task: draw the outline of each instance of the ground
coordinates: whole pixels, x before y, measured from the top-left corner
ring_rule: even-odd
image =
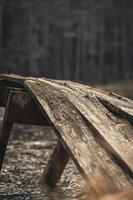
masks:
[[[45,185],[40,185],[39,181],[44,170],[46,166],[53,149],[57,141],[54,133],[51,128],[45,127],[27,126],[19,125],[14,125],[9,142],[7,151],[1,175],[0,176],[0,200],[44,200],[61,200],[59,199],[67,200],[74,199],[81,189],[80,187],[80,183],[82,179],[72,161],[69,162],[57,187],[53,191]],[[0,109],[1,117],[1,121],[3,112]]]

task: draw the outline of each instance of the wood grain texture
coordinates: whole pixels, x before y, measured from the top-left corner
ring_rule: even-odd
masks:
[[[66,152],[72,159],[82,175],[87,181],[92,179],[94,177],[102,174],[106,181],[114,185],[115,188],[121,188],[131,186],[133,183],[133,110],[133,101],[119,95],[109,92],[102,91],[85,85],[68,81],[53,80],[42,78],[25,77],[13,75],[0,75],[0,79],[21,84],[32,97],[37,107],[42,113],[44,117],[54,129]]]
[[[14,74],[0,74],[0,79],[6,81],[16,82],[18,85],[20,83],[21,85],[24,81],[25,80],[28,78],[26,77]]]
[[[59,140],[49,161],[45,171],[44,172],[42,177],[40,183],[44,185],[45,183],[51,187],[55,187],[59,180],[69,160],[69,156],[67,152],[64,147],[60,141],[61,140]]]
[[[101,141],[108,150],[113,153],[125,163],[131,172],[132,175],[133,171],[133,141],[132,128],[130,124],[124,120],[120,119],[109,112],[101,103],[97,98],[96,96],[89,96],[89,94],[82,94],[68,87],[46,81],[47,80],[41,80],[45,83],[46,82],[53,86],[54,86],[62,91],[76,107],[80,112],[87,120],[90,125],[95,129],[94,131],[96,135]]]
[[[83,93],[90,96],[95,96],[105,104],[103,105],[107,105],[108,109],[110,106],[110,110],[114,112],[120,116],[121,116],[127,119],[133,124],[133,101],[125,97],[123,97],[119,95],[112,92],[108,92],[100,90],[97,89],[89,86],[73,82],[69,81],[54,81],[62,85],[64,85],[70,88],[83,94]]]
[[[82,84],[76,83],[71,81],[67,81],[53,80],[56,82],[62,85],[64,85],[66,86],[82,93],[88,94],[92,96],[97,96],[97,98],[98,98],[106,104],[107,104],[108,101],[108,108],[110,104],[114,106],[110,106],[110,109],[115,112],[119,115],[121,115],[126,118],[133,123],[133,101],[127,98],[121,96],[112,92],[108,92],[101,90]],[[14,74],[0,74],[0,79],[6,81],[10,81],[10,84],[14,82],[18,84],[24,84],[24,81],[29,80],[35,80],[35,78],[31,77],[26,77]],[[51,79],[44,79],[45,80],[54,81]],[[42,79],[43,81],[43,77]]]
[[[40,108],[43,113],[47,114],[48,119],[53,127],[54,127],[59,138],[61,138],[63,144],[83,176],[87,179],[89,179],[95,175],[108,171],[110,175],[108,178],[108,180],[112,181],[116,187],[120,187],[124,184],[130,184],[126,174],[124,174],[122,169],[114,162],[103,147],[98,143],[90,126],[86,122],[73,103],[64,95],[60,89],[51,85],[45,81],[37,80],[27,80],[25,83],[29,91],[33,96]],[[116,181],[116,178],[119,173],[119,177]]]

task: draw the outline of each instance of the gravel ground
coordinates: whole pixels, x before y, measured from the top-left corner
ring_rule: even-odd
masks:
[[[45,185],[39,185],[39,181],[42,174],[44,170],[54,147],[57,141],[54,133],[51,128],[45,127],[30,126],[20,125],[14,125],[9,142],[3,167],[2,171],[0,175],[0,200],[60,200],[64,200],[77,199],[76,195],[81,191],[81,187],[80,187],[82,179],[80,175],[72,161],[70,161],[65,170],[57,187],[53,191]],[[0,109],[0,122],[2,119],[3,111]]]

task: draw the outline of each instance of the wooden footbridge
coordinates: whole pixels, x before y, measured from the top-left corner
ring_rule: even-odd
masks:
[[[62,81],[39,78],[25,77],[14,75],[0,75],[0,106],[5,106],[5,111],[0,138],[0,168],[1,170],[5,154],[10,133],[13,123],[33,124],[36,125],[51,126],[55,131],[58,137],[58,142],[51,157],[47,167],[43,173],[42,180],[52,187],[54,187],[58,181],[70,157],[77,167],[82,176],[88,181],[94,177],[103,174],[106,182],[110,181],[115,188],[119,189],[126,186],[133,186],[133,101],[121,96],[115,94],[111,92],[106,92],[81,84],[68,81]]]

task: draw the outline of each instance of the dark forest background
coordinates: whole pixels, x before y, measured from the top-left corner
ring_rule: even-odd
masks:
[[[6,72],[11,73],[16,73],[25,75],[42,76],[59,79],[67,79],[86,82],[92,84],[106,84],[112,82],[133,80],[133,0],[0,0],[0,73]]]

